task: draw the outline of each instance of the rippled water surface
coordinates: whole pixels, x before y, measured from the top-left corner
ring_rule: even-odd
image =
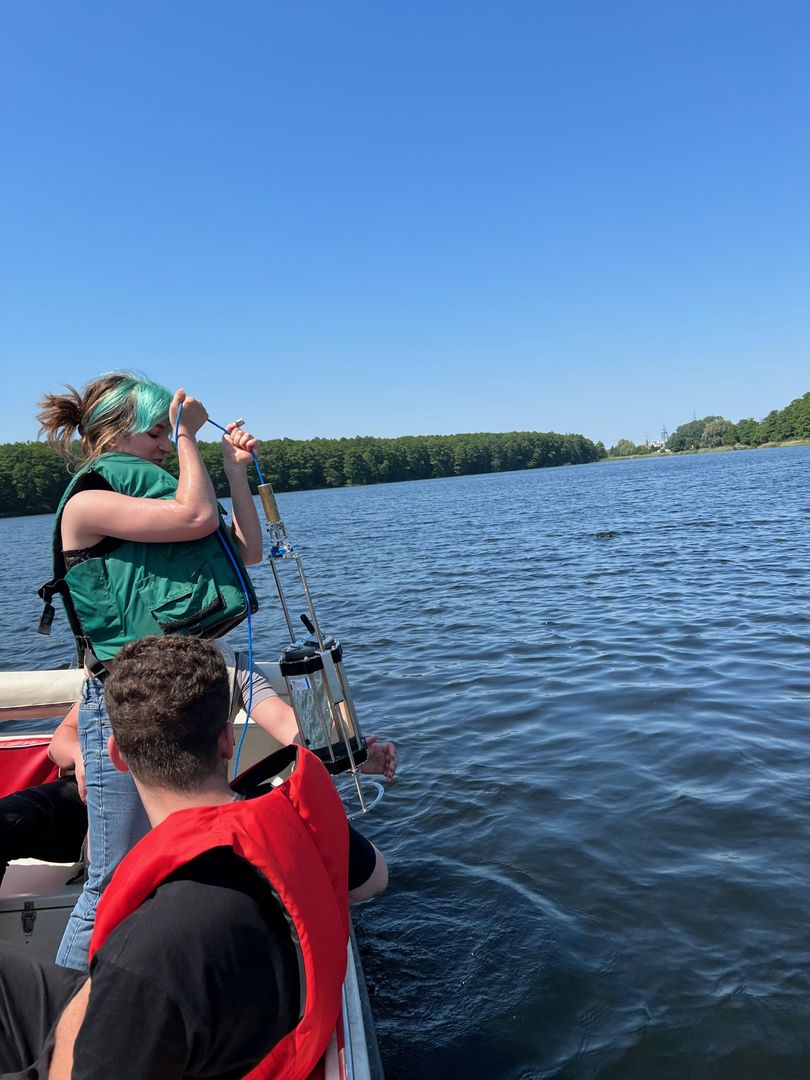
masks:
[[[401,770],[383,803],[362,825],[389,858],[393,880],[387,894],[358,912],[358,928],[388,1080],[440,1077],[784,1080],[810,1077],[810,831],[808,705],[810,447],[607,464],[280,496],[278,502],[303,555],[321,621],[341,638],[364,729],[399,742]],[[4,555],[0,647],[4,667],[49,667],[70,658],[64,617],[49,640],[32,633],[40,607],[31,590],[48,576],[49,517],[0,521]],[[260,654],[274,656],[285,638],[267,566],[256,574],[263,609],[256,623]]]

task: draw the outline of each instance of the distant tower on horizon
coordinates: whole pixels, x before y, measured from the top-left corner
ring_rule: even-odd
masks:
[[[665,424],[661,431],[661,441],[664,445],[668,442],[669,434],[667,430]]]

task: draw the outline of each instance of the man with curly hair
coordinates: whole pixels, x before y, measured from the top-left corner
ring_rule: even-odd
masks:
[[[10,945],[0,949],[0,1070],[5,1077],[99,1080],[114,1075],[171,1080],[198,1076],[234,1080],[258,1069],[257,1075],[292,1076],[315,1065],[325,1049],[339,1011],[348,933],[348,827],[340,801],[322,764],[302,747],[285,747],[263,771],[268,777],[284,766],[253,798],[236,794],[227,781],[227,764],[233,750],[228,681],[222,654],[208,641],[181,637],[151,637],[126,645],[107,681],[105,695],[113,732],[108,752],[117,768],[130,769],[153,828],[122,861],[100,903],[93,939],[90,975],[37,963]]]

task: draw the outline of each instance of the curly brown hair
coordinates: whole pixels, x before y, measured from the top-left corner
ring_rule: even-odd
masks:
[[[228,720],[230,696],[228,675],[222,654],[210,641],[182,636],[150,636],[126,645],[119,653],[105,684],[105,700],[116,741],[134,776],[149,785],[188,792],[198,789],[220,766],[218,738]]]

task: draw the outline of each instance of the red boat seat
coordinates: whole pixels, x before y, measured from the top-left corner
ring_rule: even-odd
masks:
[[[2,738],[0,742],[0,798],[36,785],[43,784],[58,778],[60,771],[47,755],[47,749],[51,738],[49,734]]]

